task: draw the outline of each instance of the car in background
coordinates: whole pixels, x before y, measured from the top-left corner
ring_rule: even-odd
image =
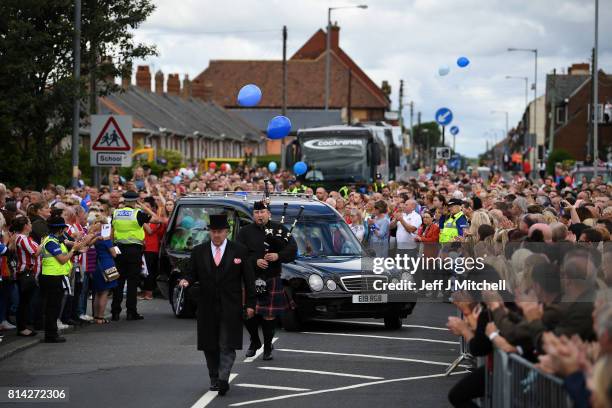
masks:
[[[315,199],[308,195],[272,193],[270,206],[273,220],[279,221],[285,202],[287,206],[285,225],[290,228],[300,209],[304,207],[303,213],[292,234],[298,246],[298,256],[294,262],[283,264],[281,277],[285,285],[288,298],[296,306],[284,314],[282,321],[285,330],[298,330],[303,321],[314,318],[383,318],[386,328],[401,329],[402,320],[412,312],[416,302],[403,297],[398,302],[396,296],[378,291],[374,292],[374,281],[393,282],[411,278],[393,271],[388,273],[374,274],[367,261],[371,253],[362,246],[339,213],[328,205]],[[254,202],[262,199],[262,193],[232,192],[190,194],[178,199],[160,248],[160,274],[157,280],[159,289],[167,296],[176,317],[190,317],[194,315],[196,306],[194,301],[197,284],[192,289],[181,291],[178,282],[188,269],[191,249],[208,238],[208,221],[211,214],[227,213],[230,226],[229,239],[235,239],[240,229],[253,222],[252,211]]]

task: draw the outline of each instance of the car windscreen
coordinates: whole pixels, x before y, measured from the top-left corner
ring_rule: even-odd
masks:
[[[362,247],[348,226],[344,221],[335,222],[321,221],[307,221],[298,223],[293,230],[292,235],[296,242],[298,247],[298,256],[308,257],[327,256],[362,256]]]
[[[227,214],[230,228],[228,237],[232,237],[234,225],[234,211],[221,208],[215,208],[193,205],[179,205],[175,219],[172,226],[168,232],[168,249],[175,251],[190,251],[195,246],[208,239],[209,236],[208,227],[210,219],[210,215],[223,213]]]
[[[367,142],[365,138],[357,138],[322,137],[305,139],[301,142],[302,156],[302,160],[308,164],[309,170],[305,175],[305,179],[311,181],[320,181],[343,180],[350,179],[356,181],[362,181],[367,179],[367,153],[366,155]]]

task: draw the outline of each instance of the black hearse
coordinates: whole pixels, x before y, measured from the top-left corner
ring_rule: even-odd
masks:
[[[375,275],[362,261],[369,252],[362,246],[338,212],[328,205],[306,195],[271,193],[271,204],[272,220],[280,220],[284,204],[288,203],[285,221],[287,228],[293,223],[302,205],[303,213],[292,234],[298,244],[298,257],[294,262],[283,265],[282,278],[286,286],[288,295],[298,306],[285,315],[282,323],[286,330],[297,330],[303,321],[310,318],[383,318],[386,328],[401,329],[401,320],[411,313],[415,303],[410,301],[388,302],[394,297],[378,292],[372,295],[374,281],[395,282],[405,277],[388,274]],[[235,238],[240,228],[253,222],[252,213],[253,203],[263,198],[263,193],[231,192],[191,194],[178,199],[160,248],[160,274],[158,278],[158,286],[163,294],[168,296],[173,312],[178,317],[193,317],[196,303],[191,299],[189,290],[182,293],[176,285],[188,265],[191,248],[205,240],[208,235],[207,227],[210,214],[227,213],[230,226],[230,238]]]

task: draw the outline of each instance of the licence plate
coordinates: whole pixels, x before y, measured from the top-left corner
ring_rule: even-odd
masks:
[[[387,303],[387,294],[360,294],[358,295],[352,295],[352,303]]]

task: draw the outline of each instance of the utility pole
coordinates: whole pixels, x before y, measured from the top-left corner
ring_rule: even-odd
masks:
[[[76,90],[74,100],[72,142],[71,150],[72,156],[72,186],[76,188],[78,184],[79,162],[79,141],[80,119],[80,79],[81,51],[80,47],[81,35],[81,0],[75,0],[74,27],[73,51],[74,59],[74,78]]]
[[[282,83],[282,116],[286,116],[287,104],[287,62],[286,58],[287,34],[287,29],[286,25],[283,26],[282,35],[283,40],[282,53],[283,57],[282,64],[282,76],[283,74]],[[285,169],[286,154],[285,139],[287,138],[281,138],[281,170]]]
[[[403,134],[403,113],[402,115],[403,109],[403,89],[404,83],[403,79],[400,79],[399,94],[398,115],[399,122],[400,128]]]
[[[593,93],[594,118],[593,131],[593,157],[592,155],[594,166],[594,176],[597,177],[598,173],[598,128],[599,124],[598,93],[598,39],[599,1],[595,0],[595,37],[594,44],[593,65],[594,69],[593,70],[594,74],[593,79],[594,88]]]
[[[98,59],[97,51],[96,47],[97,45],[95,41],[90,42],[91,52],[91,58],[89,70],[89,88],[90,92],[89,99],[89,108],[90,116],[98,113],[97,82],[97,78],[95,72]],[[100,183],[100,174],[101,168],[98,166],[94,166],[92,170],[93,180],[92,179],[94,187],[99,187]],[[90,133],[90,138],[95,136]]]
[[[555,92],[556,80],[556,69],[553,69],[552,80],[551,79],[550,99],[549,136],[548,150],[549,154],[553,152],[554,146],[554,138],[556,119],[556,96]]]
[[[352,71],[349,67],[348,74],[348,80],[347,111],[347,115],[348,125],[352,125],[352,75]]]
[[[410,131],[409,135],[411,154],[411,161],[415,160],[414,159],[415,148],[414,143],[415,138],[414,137],[413,121],[414,111],[414,101],[410,101]]]

